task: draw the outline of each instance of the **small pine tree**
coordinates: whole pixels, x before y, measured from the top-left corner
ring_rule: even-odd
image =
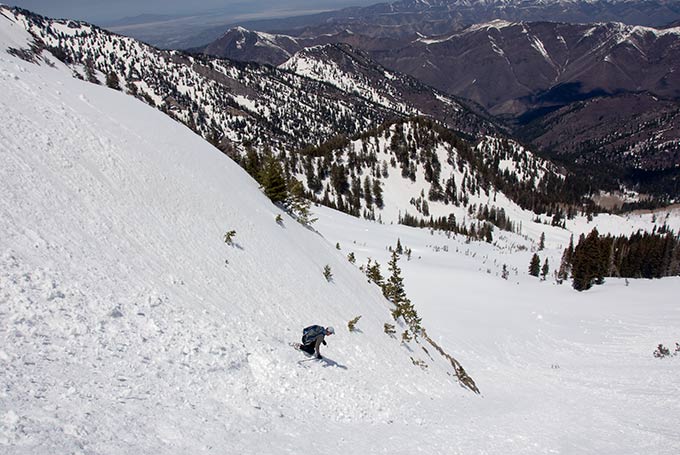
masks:
[[[574,249],[572,268],[573,288],[579,291],[587,290],[591,288],[593,284],[601,284],[604,282],[605,266],[603,244],[600,240],[598,231],[595,227],[586,237],[582,234],[577,245]]]
[[[509,272],[506,264],[503,264],[501,275],[502,279],[507,280],[509,276]]]
[[[354,332],[356,328],[356,325],[361,318],[362,316],[360,315],[348,321],[348,328],[350,332]]]
[[[532,257],[529,267],[529,274],[532,276],[538,277],[540,272],[541,263],[540,262],[540,257],[535,253]]]
[[[273,203],[285,201],[288,195],[286,184],[281,166],[270,152],[266,158],[264,167],[260,175],[260,181],[265,193]]]
[[[136,84],[132,82],[128,82],[127,85],[127,89],[129,94],[135,97],[137,97],[139,93],[138,92],[137,86]]]
[[[570,275],[572,265],[571,263],[571,259],[573,255],[573,235],[571,244],[570,242],[570,247],[564,250],[557,275],[557,279],[559,283],[569,278],[569,273]]]
[[[549,265],[548,258],[546,258],[542,267],[541,272],[541,280],[545,281],[549,273]]]
[[[94,66],[94,62],[90,59],[88,58],[85,63],[84,68],[84,69],[86,76],[87,81],[96,84],[100,84],[100,82],[97,77],[96,75],[96,71]]]
[[[671,355],[670,350],[661,344],[659,344],[657,348],[653,353],[654,357],[659,358],[661,358],[666,357]]]
[[[356,262],[356,259],[354,253],[352,252],[351,251],[348,255],[348,261],[353,264],[357,263]]]
[[[380,265],[376,260],[373,264],[371,258],[369,258],[366,268],[366,274],[369,280],[381,287],[385,295],[384,283],[384,279],[381,273],[380,269]]]
[[[341,249],[339,242],[336,242],[336,249],[339,250]]]
[[[401,271],[398,265],[398,254],[393,250],[391,259],[388,265],[388,269],[391,273],[390,277],[388,278],[383,287],[386,298],[397,306],[402,302],[407,300],[403,284],[403,279],[401,276]],[[399,316],[395,316],[396,319]]]
[[[115,72],[112,71],[107,74],[106,79],[106,85],[110,88],[117,90],[121,90],[119,78]]]
[[[283,224],[283,219],[281,215],[282,214],[277,214],[276,219],[275,217],[275,222],[280,225]]]
[[[384,326],[384,332],[389,335],[393,337],[396,332],[396,330],[395,325],[387,323],[385,323]]]
[[[286,201],[288,208],[288,210],[298,222],[306,226],[310,225],[317,221],[317,218],[312,218],[311,206],[311,202],[304,197],[304,189],[301,182],[293,178],[288,192],[289,196]]]
[[[326,265],[324,266],[323,275],[326,280],[330,282],[332,279],[333,275],[331,269],[332,268],[328,265]]]
[[[398,238],[395,252],[400,255],[403,254],[403,248],[401,244],[400,239]]]
[[[224,236],[224,242],[228,245],[233,245],[233,240],[236,234],[236,231],[234,230],[229,230],[231,231],[227,231]]]
[[[542,233],[539,240],[538,251],[541,251],[545,249],[545,235],[546,234]]]
[[[383,287],[383,293],[387,299],[393,303],[394,307],[391,312],[396,321],[401,316],[413,334],[416,335],[422,331],[421,320],[411,302],[406,296],[401,275],[401,271],[397,264],[399,256],[394,250],[391,259],[388,265],[388,269],[391,273],[390,277],[388,278]]]

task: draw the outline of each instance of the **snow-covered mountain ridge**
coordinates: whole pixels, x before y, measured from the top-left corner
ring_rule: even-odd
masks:
[[[407,116],[429,115],[440,120],[447,124],[466,112],[467,107],[462,106],[459,100],[447,94],[425,86],[409,76],[388,70],[375,63],[367,54],[348,45],[340,43],[314,46],[303,48],[278,67],[305,77],[327,83],[347,93],[354,93],[379,105]],[[489,125],[478,123],[478,134],[484,131],[492,131]],[[474,117],[469,119],[474,122]]]
[[[485,208],[503,212],[502,220],[490,219],[491,223],[502,229],[522,231],[519,223],[512,229],[510,224],[514,218],[530,219],[535,216],[533,211],[554,213],[555,193],[559,193],[566,178],[555,165],[536,156],[516,142],[492,137],[485,137],[473,144],[466,141],[425,119],[419,118],[389,123],[356,139],[325,144],[320,147],[305,149],[290,167],[290,173],[304,184],[309,196],[324,204],[356,215],[388,223],[430,221],[446,218],[466,232],[473,224],[477,230],[486,220],[476,212]]]
[[[389,3],[385,2],[365,7],[354,7],[303,17],[254,21],[243,24],[246,28],[267,31],[274,30],[297,36],[307,36],[341,32],[345,30],[372,38],[401,39],[419,34],[428,36],[442,34],[474,24],[500,19],[513,22],[526,21],[544,21],[576,23],[612,22],[657,27],[662,27],[680,18],[680,10],[675,0],[515,0],[450,0],[434,1],[403,0]],[[218,37],[222,32],[214,30],[214,38]]]
[[[236,27],[229,30],[203,50],[206,54],[220,56],[227,55],[234,60],[247,61],[255,61],[275,65],[282,59],[290,58],[300,47],[297,39],[286,35],[273,34],[248,30],[242,27]],[[255,52],[257,57],[253,58]]]
[[[392,321],[389,305],[377,288],[330,243],[285,215],[262,194],[256,183],[224,155],[184,127],[128,95],[72,78],[71,70],[45,51],[27,50],[33,42],[20,23],[0,14],[0,184],[3,196],[0,204],[0,450],[12,453],[84,452],[103,453],[206,453],[215,448],[230,453],[268,452],[297,451],[302,447],[341,453],[354,442],[367,447],[366,435],[351,436],[356,426],[393,431],[397,439],[385,447],[408,443],[427,425],[439,426],[444,420],[416,408],[419,402],[452,403],[471,393],[458,387],[449,361],[415,343],[403,344],[384,333],[384,323]],[[328,339],[325,363],[296,363],[304,357],[287,344],[299,340],[302,327],[315,323],[336,326],[338,335]],[[348,333],[346,323],[361,314],[358,332]],[[224,244],[224,233],[235,229],[234,244]],[[333,279],[327,282],[322,273],[325,265],[332,267]],[[35,63],[17,57],[35,56]],[[310,426],[318,426],[310,440]]]
[[[294,74],[263,65],[238,63],[227,60],[188,55],[174,51],[160,51],[137,41],[110,33],[82,22],[47,19],[23,10],[8,11],[47,47],[59,49],[56,54],[74,67],[81,77],[92,79],[86,72],[98,71],[106,75],[115,74],[121,89],[150,101],[208,138],[242,149],[244,143],[259,147],[265,144],[274,149],[290,149],[320,142],[340,133],[353,135],[396,115],[414,110],[404,102],[400,103],[398,111],[380,105],[356,95]],[[484,120],[473,120],[474,115],[461,110],[448,117],[464,131],[480,130]],[[434,99],[435,107],[442,111],[452,111],[444,102]]]
[[[353,46],[353,54],[364,54],[400,76],[407,74],[445,93],[457,95],[480,104],[524,142],[532,145],[544,156],[559,159],[566,165],[577,163],[580,168],[571,171],[590,173],[599,169],[613,170],[611,176],[645,192],[677,197],[674,170],[679,161],[675,145],[680,135],[680,117],[677,112],[680,82],[676,68],[680,59],[680,28],[673,26],[655,28],[614,22],[580,23],[512,21],[506,18],[483,22],[464,27],[450,27],[437,33],[420,33],[399,38],[373,37],[368,29],[362,34],[327,26],[300,31],[290,37],[292,45],[286,54],[279,54],[275,60],[284,66],[314,79],[327,81],[337,86],[359,87],[360,93],[376,94],[365,89],[353,70],[337,63],[342,60],[327,43],[342,43],[335,46]],[[232,54],[211,45],[211,52],[246,60],[258,60],[257,51]],[[305,47],[291,58],[288,53]],[[600,175],[592,175],[595,180],[607,180]]]
[[[307,144],[321,144],[338,134],[348,137],[377,127],[389,117],[424,113],[449,126],[464,125],[463,130],[485,142],[487,150],[502,140],[487,140],[483,132],[496,130],[493,125],[476,116],[451,97],[421,84],[412,78],[386,70],[373,62],[364,54],[344,45],[327,45],[300,52],[291,60],[308,63],[307,70],[291,63],[300,75],[266,66],[242,64],[216,59],[202,59],[174,52],[159,51],[129,39],[112,35],[86,24],[66,21],[53,21],[24,12],[7,11],[73,68],[74,73],[85,79],[114,79],[121,89],[159,107],[173,117],[183,122],[239,161],[244,159],[249,146],[261,151],[270,147],[285,162],[286,170],[306,181],[318,177],[321,169],[299,166],[306,157],[296,155]],[[402,205],[389,207],[391,214],[408,212],[413,194],[404,200],[400,197],[388,199]],[[446,174],[438,184],[443,186],[450,176]],[[386,195],[392,191],[392,187],[384,187]],[[318,198],[322,200],[320,190],[315,188]],[[389,215],[389,219],[397,222],[397,217]],[[354,177],[346,171],[346,179]]]

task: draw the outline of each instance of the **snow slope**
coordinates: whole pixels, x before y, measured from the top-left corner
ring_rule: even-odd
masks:
[[[680,276],[658,280],[633,280],[607,279],[604,285],[579,294],[567,284],[557,285],[551,280],[541,281],[528,275],[528,265],[535,248],[534,242],[507,232],[497,236],[501,248],[482,242],[467,242],[462,237],[397,225],[387,225],[356,219],[323,207],[316,207],[317,227],[329,240],[339,243],[346,254],[354,253],[357,266],[365,265],[369,257],[380,262],[384,273],[389,257],[388,246],[395,247],[398,238],[403,247],[412,249],[411,259],[400,261],[407,295],[413,301],[425,324],[439,334],[435,341],[456,347],[456,355],[476,379],[484,398],[480,401],[455,403],[456,427],[442,453],[529,454],[680,454],[680,434],[676,431],[680,415],[680,357],[657,359],[651,355],[659,343],[672,347],[680,340]],[[546,250],[537,253],[555,267],[562,253],[561,245],[570,233],[549,227],[546,231]],[[505,281],[500,276],[503,264],[507,264],[511,276]],[[608,220],[598,227],[606,233]],[[636,222],[642,227],[646,221],[643,217]]]
[[[116,91],[73,79],[70,71],[45,52],[34,64],[7,53],[7,48],[26,49],[31,41],[21,26],[0,15],[0,319],[0,454],[79,453],[298,453],[303,450],[346,453],[360,446],[363,452],[413,453],[418,448],[433,448],[446,443],[445,439],[425,440],[418,437],[424,429],[452,428],[452,414],[434,414],[421,403],[434,403],[443,410],[459,400],[478,400],[477,396],[459,386],[443,361],[431,361],[427,371],[414,366],[411,359],[425,356],[383,334],[383,324],[392,320],[382,294],[324,238],[284,215],[282,225],[274,221],[280,212],[238,166],[183,126],[142,103]],[[325,362],[297,362],[305,357],[287,345],[298,340],[303,327],[316,323],[335,326],[338,334],[328,339]],[[349,333],[345,323],[360,314],[359,332]],[[232,247],[223,242],[225,231],[237,231]],[[327,263],[335,275],[330,283],[321,274]]]
[[[680,452],[678,358],[659,360],[650,355],[656,344],[680,341],[679,279],[616,281],[582,294],[525,276],[534,240],[502,232],[495,240],[501,247],[400,226],[371,223],[319,208],[318,235],[285,217],[282,226],[273,221],[280,211],[261,194],[256,184],[233,163],[187,129],[145,105],[118,92],[73,79],[69,71],[47,55],[37,65],[8,54],[4,48],[27,48],[28,36],[16,25],[0,16],[0,378],[0,453],[16,454],[334,453],[637,454],[675,454]],[[441,362],[432,361],[426,371],[413,366],[411,357],[428,360],[414,345],[411,351],[383,334],[382,324],[391,320],[384,299],[357,269],[369,256],[386,265],[387,248],[399,239],[413,250],[412,261],[401,260],[406,288],[434,338],[461,361],[480,386],[482,397],[462,389],[447,375]],[[327,362],[297,362],[303,357],[286,344],[298,339],[301,327],[314,323],[335,325],[338,332],[323,349]],[[547,255],[552,265],[569,233],[546,227]],[[358,333],[347,333],[346,322],[359,314]],[[497,276],[503,263],[509,264],[512,280],[504,281]],[[627,220],[632,228],[648,222],[649,214]],[[224,232],[236,230],[234,246],[223,243]],[[330,284],[321,275],[326,263],[335,275]],[[357,257],[356,267],[344,259],[351,250]],[[609,225],[620,229],[620,219],[610,218]]]

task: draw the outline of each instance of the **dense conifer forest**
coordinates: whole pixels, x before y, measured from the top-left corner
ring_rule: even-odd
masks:
[[[572,241],[564,253],[557,279],[565,279],[571,274],[573,288],[580,291],[589,289],[594,285],[603,284],[606,277],[634,278],[657,278],[680,275],[680,236],[664,227],[651,233],[640,232],[627,236],[600,235],[595,228],[587,236],[581,235],[575,247]]]

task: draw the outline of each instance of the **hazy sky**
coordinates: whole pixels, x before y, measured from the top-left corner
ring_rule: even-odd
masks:
[[[348,6],[380,3],[386,0],[254,0],[248,1],[238,0],[89,0],[0,0],[0,3],[18,6],[49,17],[80,19],[90,21],[108,21],[143,14],[180,15],[202,14],[214,12],[234,14],[234,16],[248,14],[261,14],[265,17],[268,10],[290,10],[292,16],[296,13],[322,9],[338,9]]]

